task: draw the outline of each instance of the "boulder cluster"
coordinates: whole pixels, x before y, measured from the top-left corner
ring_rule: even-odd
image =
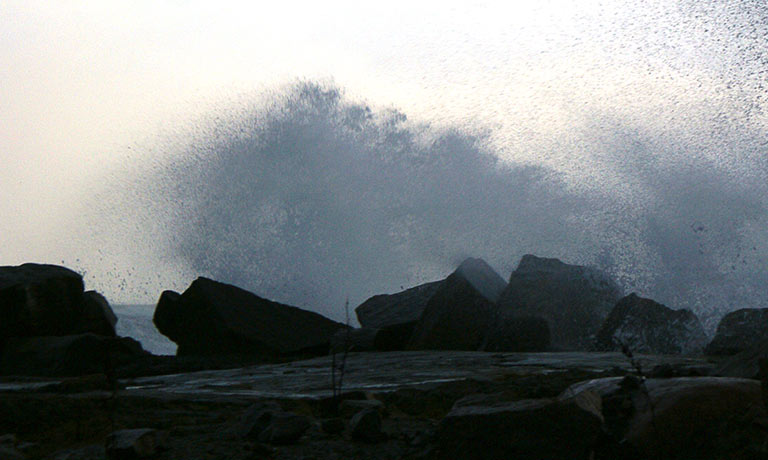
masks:
[[[700,352],[706,344],[707,337],[699,320],[690,310],[673,310],[652,300],[639,297],[634,293],[624,297],[616,282],[604,273],[594,268],[567,264],[557,259],[525,255],[507,283],[482,259],[468,259],[444,280],[425,284],[395,294],[374,296],[355,309],[362,328],[336,338],[338,347],[346,337],[348,348],[356,350],[419,350],[442,349],[523,352],[550,351],[613,351],[625,348],[639,353],[684,354]],[[387,336],[386,349],[381,347],[384,343],[378,336]],[[391,331],[396,328],[399,332],[395,338]]]
[[[81,275],[64,267],[29,263],[19,266],[0,266],[0,375],[54,375],[61,376],[97,373],[112,374],[115,367],[131,362],[147,354],[138,342],[130,338],[118,338],[115,333],[117,318],[105,298],[95,291],[84,291],[84,284]]]
[[[355,328],[331,320],[313,312],[267,300],[241,288],[202,277],[197,279],[182,293],[166,291],[160,295],[153,319],[158,330],[178,344],[178,358],[234,357],[241,363],[290,360],[346,351],[460,350],[506,352],[572,351],[618,351],[655,354],[741,355],[724,374],[743,376],[756,375],[760,357],[768,357],[768,314],[762,309],[740,309],[725,316],[710,344],[698,317],[689,310],[674,310],[633,293],[625,297],[615,280],[595,268],[568,264],[556,259],[524,255],[507,282],[482,259],[468,258],[444,279],[416,286],[398,293],[373,296],[354,309],[361,327]],[[0,267],[0,372],[5,375],[78,375],[104,372],[149,356],[134,339],[115,337],[116,318],[105,297],[94,291],[85,291],[82,276],[67,268],[51,265],[26,264],[14,267]]]

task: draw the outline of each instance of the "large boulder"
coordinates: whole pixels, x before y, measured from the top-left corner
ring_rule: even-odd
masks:
[[[407,323],[414,323],[418,321],[432,296],[442,287],[444,280],[424,284],[393,294],[377,295],[370,298],[357,307],[355,311],[362,327],[379,328]],[[456,270],[476,288],[481,294],[492,302],[496,302],[507,283],[484,260],[477,258],[468,258],[462,262]]]
[[[129,365],[150,355],[142,349],[141,345],[133,339],[102,336],[91,333],[67,336],[25,337],[8,339],[0,361],[0,374],[7,375],[72,376],[100,373],[111,374],[121,367]]]
[[[593,337],[610,311],[623,294],[615,282],[605,274],[593,268],[566,264],[557,259],[543,258],[531,255],[524,255],[516,270],[511,274],[509,283],[498,300],[500,312],[504,315],[538,317],[545,319],[549,325],[552,348],[556,350],[589,350]]]
[[[562,400],[549,399],[485,402],[481,399],[467,403],[458,402],[454,407],[441,421],[435,437],[435,450],[433,458],[446,459],[566,459],[570,460],[589,459],[591,451],[600,434],[603,420],[600,412],[599,397],[584,392],[575,397]]]
[[[355,312],[362,327],[369,328],[377,328],[406,323],[415,323],[420,317],[429,300],[441,286],[442,281],[436,281],[417,286],[394,294],[384,294],[371,297],[356,308]]]
[[[116,336],[116,331],[117,317],[111,308],[105,297],[96,291],[86,291],[83,296],[83,321],[82,319],[83,329],[79,332],[90,332],[101,335],[110,336]]]
[[[270,358],[303,355],[318,355],[327,353],[333,334],[346,326],[326,318],[316,313],[264,299],[252,293],[235,286],[200,277],[193,282],[183,294],[167,291],[160,296],[153,320],[159,331],[178,344],[177,355],[238,355],[256,358]]]
[[[709,355],[734,355],[751,348],[768,338],[768,309],[761,309],[745,308],[728,313],[721,320],[717,327],[715,336],[706,348],[705,353]]]
[[[336,352],[341,352],[348,351],[352,352],[369,351],[400,351],[405,350],[408,344],[415,326],[415,322],[404,323],[386,326],[379,328],[369,328],[341,329],[336,332],[332,338],[331,347],[331,351]]]
[[[105,299],[100,295],[92,291],[85,293],[82,277],[78,273],[61,266],[28,263],[20,266],[0,266],[0,343],[9,337],[62,336],[91,332],[103,335],[115,336],[114,328],[117,319]]]
[[[650,299],[642,298],[633,293],[619,301],[604,322],[596,337],[596,349],[603,351],[621,350],[625,344],[633,353],[668,354],[687,354],[701,352],[707,342],[707,337],[699,320],[693,312],[687,309],[673,310]]]
[[[768,339],[764,339],[755,345],[735,355],[728,357],[719,363],[718,367],[714,371],[714,375],[754,379],[760,378],[760,365],[761,361],[768,360]]]
[[[711,377],[686,377],[642,380],[636,377],[613,377],[582,382],[569,387],[560,397],[570,399],[583,392],[596,393],[601,396],[606,433],[610,433],[617,445],[632,446],[637,456],[630,458],[688,459],[717,459],[728,458],[741,459],[764,458],[765,429],[762,424],[765,414],[762,399],[760,382],[755,380]],[[609,458],[628,458],[618,454]]]
[[[430,298],[412,335],[409,348],[413,349],[454,350],[478,350],[483,344],[486,336],[498,317],[495,303],[498,283],[494,278],[502,279],[487,264],[477,259],[467,259],[457,270],[444,280],[435,294]]]
[[[550,345],[550,330],[547,321],[540,317],[508,316],[499,318],[488,332],[481,347],[482,351],[507,352],[535,352],[546,351]]]

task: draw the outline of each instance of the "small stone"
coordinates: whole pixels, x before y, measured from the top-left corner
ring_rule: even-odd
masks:
[[[273,414],[283,411],[275,401],[261,401],[248,408],[242,418],[238,431],[241,437],[252,439],[257,439],[261,433],[266,429],[270,422]]]
[[[361,411],[354,416],[350,423],[351,434],[353,439],[361,441],[374,443],[382,440],[384,436],[381,430],[381,416],[377,410],[368,408]]]
[[[18,441],[15,435],[15,434],[10,433],[8,434],[4,434],[0,436],[0,446],[10,446],[12,447],[16,445]]]
[[[339,409],[340,415],[344,417],[349,418],[353,416],[362,410],[367,409],[373,409],[383,413],[385,408],[383,403],[381,401],[373,399],[367,399],[363,400],[345,400],[341,402]]]
[[[0,459],[7,460],[25,460],[26,457],[24,455],[13,448],[12,447],[0,445]]]
[[[321,428],[323,432],[334,435],[343,432],[345,425],[343,420],[339,418],[329,418],[331,419],[326,419],[321,422]]]
[[[267,427],[258,436],[259,441],[274,444],[292,444],[299,440],[304,433],[309,429],[310,423],[308,417],[286,412],[280,412],[278,413],[273,413]]]
[[[141,429],[129,429],[116,431],[109,435],[106,442],[106,455],[109,460],[129,460],[153,457],[162,446],[162,441],[158,431],[146,427]]]

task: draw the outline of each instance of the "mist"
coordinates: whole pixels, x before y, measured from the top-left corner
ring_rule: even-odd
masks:
[[[598,267],[614,275],[626,290],[654,298],[675,308],[693,308],[712,329],[722,313],[736,308],[765,306],[768,299],[766,185],[761,179],[765,164],[754,163],[755,170],[731,169],[735,163],[720,165],[685,150],[676,140],[649,136],[638,128],[615,121],[595,126],[581,136],[600,136],[603,148],[602,167],[612,172],[606,180],[584,186],[578,175],[531,163],[502,158],[494,148],[493,131],[429,125],[391,107],[375,107],[349,96],[334,82],[299,81],[250,98],[248,102],[208,118],[186,142],[170,143],[178,153],[130,175],[97,199],[111,208],[95,207],[94,217],[109,233],[100,237],[107,240],[127,222],[132,241],[150,242],[152,260],[172,260],[179,268],[178,280],[203,275],[251,289],[260,295],[307,308],[344,320],[346,298],[353,307],[373,294],[395,291],[445,276],[467,256],[482,256],[506,278],[523,254],[530,253]]]
[[[2,258],[12,264],[30,260],[65,264],[85,273],[89,287],[104,292],[113,303],[153,303],[163,289],[182,290],[199,274],[236,284],[269,298],[314,310],[343,321],[345,300],[353,307],[370,296],[445,277],[464,257],[483,257],[506,278],[526,252],[594,266],[612,273],[624,288],[674,307],[695,309],[711,332],[722,313],[741,307],[768,307],[768,116],[765,93],[768,10],[763,2],[582,2],[553,2],[523,2],[501,9],[487,3],[466,7],[412,6],[407,2],[358,8],[342,4],[327,22],[316,20],[326,7],[276,9],[273,17],[244,7],[233,14],[199,4],[168,4],[159,12],[147,4],[116,11],[92,5],[77,14],[43,5],[12,4],[8,33],[1,37],[9,70],[0,75],[3,156],[2,189],[13,199],[2,200]],[[209,17],[217,18],[208,38],[196,33]]]

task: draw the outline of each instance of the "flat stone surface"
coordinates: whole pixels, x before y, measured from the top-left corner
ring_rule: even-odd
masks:
[[[344,379],[344,391],[362,391],[385,392],[410,387],[426,387],[430,385],[471,379],[482,380],[496,380],[511,375],[544,375],[572,370],[583,370],[593,372],[609,372],[618,368],[628,371],[631,369],[626,357],[616,352],[597,353],[581,352],[531,353],[506,353],[439,351],[414,351],[408,352],[353,353],[348,354]],[[330,379],[331,357],[313,359],[282,364],[256,366],[227,370],[205,371],[192,373],[142,378],[124,381],[128,392],[155,391],[177,394],[216,395],[282,398],[318,398],[331,396]],[[637,355],[644,369],[650,369],[659,364],[696,367],[713,367],[705,358],[672,356]]]

